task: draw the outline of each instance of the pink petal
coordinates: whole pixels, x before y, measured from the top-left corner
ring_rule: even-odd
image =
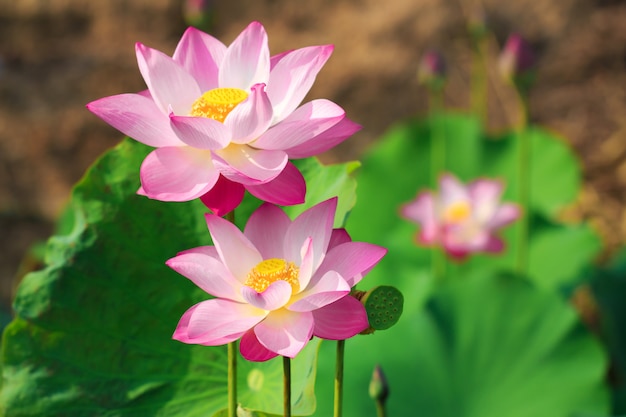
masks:
[[[182,36],[173,55],[173,59],[184,67],[194,78],[198,84],[202,92],[210,90],[219,87],[218,82],[219,68],[227,49],[223,43],[210,35],[203,32],[192,27],[189,27]]]
[[[258,362],[263,362],[278,356],[278,354],[267,349],[258,340],[252,328],[242,336],[240,343],[240,352],[246,360]]]
[[[337,145],[361,129],[361,126],[355,123],[348,118],[344,117],[341,121],[308,141],[294,147],[285,150],[291,159],[297,159],[305,158],[323,153]]]
[[[316,272],[316,276],[319,274],[325,274],[329,271],[335,271],[341,275],[348,283],[351,287],[356,285],[366,271],[368,271],[380,261],[387,252],[386,248],[363,242],[348,242],[335,247],[328,251],[322,263]]]
[[[294,302],[287,307],[290,311],[303,312],[316,310],[336,301],[349,293],[351,289],[350,285],[346,282],[340,274],[334,271],[329,271],[311,285],[306,288],[306,290],[294,296]]]
[[[264,184],[254,185],[246,185],[246,189],[254,196],[264,201],[275,204],[284,206],[288,206],[305,203],[306,183],[300,171],[290,162],[288,162],[282,172],[274,179]]]
[[[352,337],[361,332],[369,327],[366,311],[362,303],[351,296],[346,296],[318,310],[313,311],[314,323],[314,335],[321,338],[331,340],[343,340]]]
[[[331,44],[323,46],[314,46],[298,49],[282,56],[277,60],[270,73],[268,85],[268,94],[274,106],[275,115],[274,123],[281,121],[291,113],[301,102],[312,86],[318,73],[330,56],[334,48]]]
[[[490,235],[488,240],[483,249],[485,252],[494,253],[500,253],[504,250],[505,246],[505,244],[503,240],[496,236],[495,236]]]
[[[285,256],[283,249],[283,244],[286,231],[291,223],[291,221],[284,211],[272,204],[265,203],[258,208],[250,217],[244,229],[244,235],[253,243],[264,259],[278,258],[282,260]]]
[[[287,155],[281,151],[274,151],[258,150],[246,145],[237,145],[233,144],[224,149],[214,151],[214,164],[221,174],[232,181],[248,185],[256,185],[270,181],[279,175],[287,163],[288,159]]]
[[[182,116],[177,116],[171,113],[169,117],[171,125],[171,128],[182,142],[192,147],[207,150],[216,150],[224,148],[230,143],[231,133],[225,125],[216,120],[204,117]]]
[[[254,146],[261,149],[274,150],[283,150],[295,147],[301,144],[309,141],[335,125],[345,117],[345,113],[343,109],[332,102],[324,99],[320,99],[306,103],[295,111],[279,124],[275,125],[254,142]]]
[[[333,228],[333,223],[337,205],[337,198],[335,197],[320,203],[310,208],[298,216],[292,223],[287,232],[285,240],[285,252],[288,259],[300,259],[300,249],[307,238],[311,238],[313,246],[313,270],[317,269],[326,252]]]
[[[200,197],[200,199],[204,205],[210,209],[215,215],[222,217],[236,208],[242,201],[245,193],[245,189],[242,184],[235,183],[227,179],[220,175],[218,180],[214,186],[206,193]]]
[[[292,291],[291,285],[287,282],[282,280],[278,280],[269,285],[265,291],[259,293],[253,289],[244,285],[241,288],[241,294],[245,301],[257,308],[270,311],[276,310],[284,306],[291,299]]]
[[[278,63],[278,62],[288,55],[294,51],[293,48],[292,50],[288,50],[277,54],[270,57],[270,72]]]
[[[222,261],[231,272],[235,278],[244,283],[249,272],[259,263],[263,260],[260,254],[252,244],[235,225],[224,219],[215,215],[207,214],[205,217],[213,242]]]
[[[199,344],[206,344],[214,346],[226,344],[238,339],[246,332],[239,332],[219,338],[215,338],[210,334],[204,337],[190,338],[188,334],[189,320],[200,303],[193,306],[186,311],[181,318],[172,337],[174,339],[184,343]]]
[[[298,279],[300,288],[299,292],[306,290],[308,286],[314,271],[313,266],[314,259],[312,239],[309,237],[303,242],[300,252],[299,265],[299,270]],[[285,248],[284,251],[288,251]]]
[[[303,313],[293,312],[283,309],[271,312],[263,321],[254,327],[254,331],[260,343],[266,348],[280,355],[292,358],[296,356],[304,347],[308,342],[312,336],[314,323],[312,313],[308,312]]]
[[[211,341],[231,335],[247,331],[264,319],[267,313],[250,305],[221,299],[211,299],[197,304],[195,309],[189,318],[187,329],[187,336],[191,339],[203,338],[203,344],[209,344]]]
[[[156,104],[163,114],[170,114],[170,107],[177,115],[185,115],[189,114],[192,104],[203,93],[194,79],[183,67],[168,56],[157,50],[147,47],[140,43],[136,43],[136,53],[140,71]]]
[[[436,216],[434,196],[431,192],[422,192],[413,201],[402,206],[400,210],[402,216],[407,219],[421,225],[420,240],[421,242],[427,244],[431,243],[437,239],[439,227],[439,223]]]
[[[241,295],[241,290],[242,284],[232,276],[231,272],[224,266],[220,260],[204,253],[192,252],[188,251],[166,261],[166,265],[185,277],[189,279],[200,288],[209,294],[219,298],[223,298],[235,301],[243,302],[245,300]]]
[[[200,151],[187,147],[162,147],[153,151],[143,160],[140,170],[142,189],[149,198],[165,201],[189,201],[199,197],[211,189],[217,181],[219,174],[212,164],[209,151]]]
[[[220,68],[219,77],[219,86],[224,87],[239,88],[247,91],[253,85],[259,83],[263,83],[267,84],[269,77],[270,59],[267,35],[263,26],[258,22],[252,22],[233,42],[228,48],[226,52]]]
[[[333,230],[329,243],[328,248],[329,252],[333,248],[343,243],[351,242],[352,240],[346,229],[342,228],[337,228]]]
[[[250,94],[247,99],[238,105],[229,113],[224,121],[224,125],[230,129],[232,133],[232,143],[245,144],[255,139],[267,130],[270,125],[273,114],[272,105],[264,89],[264,84],[255,84],[252,88]]]
[[[468,189],[455,177],[451,174],[445,174],[440,177],[440,199],[442,208],[445,208],[454,203],[460,201],[469,201],[470,197],[469,196]]]
[[[500,228],[506,225],[511,223],[516,220],[522,215],[521,208],[516,204],[509,203],[501,205],[497,208],[492,218],[487,223],[486,227],[490,229],[495,229]]]
[[[126,135],[140,142],[152,147],[173,146],[179,146],[183,144],[170,128],[168,119],[159,109],[152,99],[138,94],[121,94],[100,99],[87,104],[88,109],[103,120]]]
[[[503,189],[503,184],[499,181],[483,179],[478,179],[469,184],[468,189],[469,197],[471,201],[473,210],[472,216],[481,223],[486,223],[492,218],[498,207]]]

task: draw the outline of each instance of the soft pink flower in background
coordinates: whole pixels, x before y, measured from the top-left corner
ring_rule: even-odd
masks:
[[[478,252],[498,253],[504,249],[504,241],[496,235],[499,229],[512,222],[520,216],[520,209],[518,205],[510,203],[500,203],[504,185],[499,181],[486,179],[477,179],[466,186],[461,183],[452,174],[446,174],[440,177],[440,189],[438,193],[429,191],[419,193],[415,200],[402,206],[401,215],[421,226],[417,239],[419,243],[428,246],[441,246],[453,258],[462,259],[471,253]]]
[[[294,358],[313,336],[335,340],[350,338],[368,327],[367,315],[363,305],[349,294],[351,289],[386,254],[386,249],[372,244],[352,241],[344,229],[332,229],[338,199],[334,198],[321,203],[309,209],[292,221],[279,207],[266,203],[252,214],[243,232],[222,217],[209,214],[205,217],[215,246],[200,247],[185,251],[167,261],[167,265],[192,281],[199,287],[216,298],[200,302],[187,310],[181,318],[173,337],[181,342],[213,346],[225,344],[241,338],[240,351],[247,360],[264,361],[280,355]]]
[[[228,47],[210,35],[193,28],[187,29],[171,57],[140,43],[136,44],[137,61],[148,90],[135,94],[123,94],[103,98],[87,104],[88,109],[118,130],[140,142],[156,148],[145,159],[140,169],[141,187],[138,193],[163,201],[187,201],[202,197],[203,202],[217,214],[222,215],[236,207],[243,197],[244,189],[262,200],[282,205],[303,203],[306,187],[302,174],[288,159],[306,158],[330,149],[361,128],[345,116],[344,110],[333,102],[323,99],[313,100],[298,107],[333,50],[332,45],[305,47],[270,57],[266,31],[260,23],[252,22]]]

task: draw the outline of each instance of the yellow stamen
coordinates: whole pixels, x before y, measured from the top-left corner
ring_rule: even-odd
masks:
[[[298,279],[299,273],[299,268],[292,262],[288,262],[282,259],[273,258],[262,261],[258,264],[250,271],[244,284],[249,287],[260,293],[266,290],[269,285],[279,280],[287,281],[291,286],[294,293],[299,290],[299,283]]]
[[[228,114],[240,103],[247,98],[248,93],[243,90],[236,88],[216,88],[206,92],[198,99],[193,103],[190,115],[198,117],[205,117],[213,119],[223,123]]]
[[[447,207],[443,214],[443,218],[444,222],[451,223],[458,223],[463,221],[467,219],[471,214],[471,207],[469,203],[465,201],[459,201],[454,203]]]

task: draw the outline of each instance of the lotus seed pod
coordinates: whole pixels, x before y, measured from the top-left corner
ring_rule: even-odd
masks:
[[[361,300],[365,307],[368,317],[370,328],[374,330],[384,330],[389,328],[396,324],[402,314],[403,306],[403,297],[399,290],[391,286],[378,286],[368,291]]]

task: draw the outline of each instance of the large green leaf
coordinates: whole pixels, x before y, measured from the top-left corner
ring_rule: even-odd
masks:
[[[608,391],[604,383],[606,357],[597,340],[580,324],[577,314],[557,293],[539,289],[526,280],[501,275],[476,277],[466,280],[456,280],[436,288],[427,302],[424,310],[418,307],[404,313],[398,325],[387,331],[350,340],[346,347],[346,398],[344,416],[349,417],[376,416],[373,403],[367,399],[367,385],[374,366],[379,363],[386,374],[390,391],[388,410],[390,416],[427,415],[431,417],[568,417],[579,411],[583,415],[607,415],[609,404]],[[327,403],[332,393],[322,389],[317,393],[321,403],[315,415],[320,417],[330,415]],[[403,290],[408,307],[419,296],[407,292],[412,277],[404,277],[394,283]],[[324,364],[320,364],[320,381],[332,371]]]
[[[137,196],[139,165],[150,149],[133,141],[127,140],[99,160],[75,188],[72,197],[74,228],[67,234],[53,237],[48,244],[45,269],[26,276],[20,286],[14,305],[16,317],[6,328],[2,342],[2,385],[0,393],[0,415],[25,416],[210,416],[226,406],[226,348],[184,345],[170,338],[184,310],[208,296],[190,282],[165,266],[164,262],[182,250],[211,243],[204,219],[205,208],[198,201],[186,203],[164,203]],[[239,359],[239,399],[245,407],[277,414],[282,412],[279,387],[282,364],[280,359],[258,364]],[[328,182],[321,182],[321,191],[311,179],[335,175],[332,191],[342,192],[339,198],[342,218],[353,200],[354,181],[348,176],[352,165],[324,167],[314,160],[299,162],[309,186],[308,206],[318,202],[313,196],[326,197]],[[313,391],[318,343],[311,343],[293,362],[294,414],[311,414],[316,406]],[[237,212],[237,224],[244,225],[248,214],[261,203],[248,195]]]

